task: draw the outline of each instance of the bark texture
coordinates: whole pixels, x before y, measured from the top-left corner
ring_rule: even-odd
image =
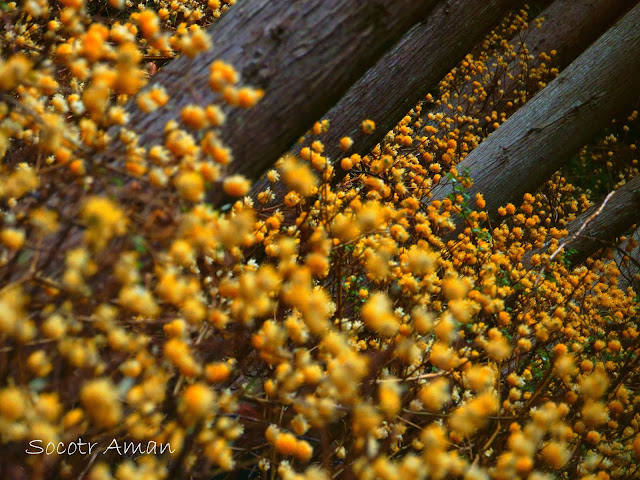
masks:
[[[599,213],[595,215],[602,204],[594,205],[580,215],[567,226],[568,236],[564,252],[574,248],[577,252],[570,256],[571,263],[576,265],[581,263],[598,250],[608,245],[631,228],[633,224],[640,222],[640,177],[635,177],[617,190],[604,205]],[[523,265],[529,265],[531,258],[535,254],[545,254],[548,249],[548,244],[539,249],[529,251],[523,258]],[[585,228],[579,233],[584,224]]]
[[[545,19],[539,29],[533,23],[527,30],[523,39],[526,44],[532,58],[528,68],[538,67],[541,62],[539,55],[543,52],[549,52],[555,49],[557,53],[549,63],[558,68],[563,70],[589,46],[594,42],[623,14],[636,4],[638,0],[556,0],[538,16]],[[503,98],[507,99],[518,86],[516,82],[511,81],[506,76],[502,87],[505,91]],[[517,45],[521,38],[517,36],[511,40],[512,45]]]
[[[489,216],[494,216],[499,206],[521,199],[524,193],[533,191],[598,132],[606,126],[614,115],[628,106],[629,99],[637,96],[637,80],[640,73],[640,28],[640,5],[636,5],[553,81],[513,115],[494,133],[459,164],[458,171],[468,168],[474,183],[468,191],[473,198],[478,192],[484,195]],[[432,200],[442,200],[453,192],[453,185],[448,181],[434,186]]]
[[[461,0],[452,5],[438,5],[431,13],[426,21],[413,27],[399,42],[373,66],[324,117],[330,120],[330,131],[320,139],[325,143],[325,154],[335,165],[334,182],[340,181],[346,173],[339,166],[339,160],[345,155],[338,148],[339,139],[347,135],[356,141],[349,153],[367,154],[429,91],[435,92],[441,79],[497,24],[514,2],[496,1]],[[546,19],[538,29],[533,22],[524,34],[517,35],[510,41],[513,46],[525,41],[532,60],[527,68],[537,68],[542,61],[539,54],[554,49],[558,52],[552,59],[553,66],[563,69],[601,35],[620,15],[628,10],[638,0],[556,0],[538,16]],[[516,78],[522,68],[516,65],[512,81],[505,74],[501,87],[504,91],[500,101],[489,100],[479,105],[480,128],[485,126],[484,116],[496,108],[500,109],[520,86]],[[377,129],[373,134],[365,135],[359,125],[366,116],[377,121]],[[274,203],[280,203],[289,189],[279,182],[270,186],[275,195]],[[265,179],[259,179],[252,190],[254,196],[271,184]],[[448,113],[442,105],[433,113]],[[442,40],[442,33],[450,39],[448,43]],[[300,147],[294,147],[291,153],[297,153]],[[472,95],[472,90],[460,94]],[[388,93],[398,92],[397,96]]]
[[[227,121],[222,128],[222,137],[235,156],[231,170],[255,179],[282,154],[372,66],[378,58],[417,22],[423,20],[437,0],[244,0],[236,5],[208,29],[214,45],[211,50],[192,59],[182,56],[172,62],[153,77],[153,83],[163,85],[171,95],[170,103],[153,115],[142,114],[130,103],[131,123],[140,135],[140,144],[147,146],[161,142],[163,127],[184,105],[214,103],[219,97],[209,89],[209,67],[212,61],[219,59],[231,63],[241,74],[241,83],[263,88],[267,94],[252,110],[228,109]]]
[[[339,161],[345,154],[339,147],[339,140],[345,136],[351,137],[355,144],[346,154],[358,153],[365,155],[429,92],[436,89],[440,81],[500,20],[511,6],[520,4],[511,0],[458,0],[451,2],[442,2],[434,8],[425,21],[416,25],[355,84],[351,87],[344,97],[321,118],[329,120],[329,130],[327,134],[318,138],[325,144],[324,154],[336,165],[335,181],[339,181],[346,174],[339,168]],[[366,134],[362,131],[361,122],[368,118],[376,121],[376,129],[373,134]],[[279,182],[272,189],[276,195],[276,203],[289,190]],[[258,192],[270,185],[265,179],[256,183],[253,191]],[[295,146],[292,153],[297,153],[300,148]]]
[[[494,68],[494,73],[501,83],[492,90],[484,101],[475,103],[467,113],[480,120],[474,128],[484,130],[488,123],[485,118],[493,111],[512,113],[520,106],[514,91],[525,88],[537,89],[537,85],[523,85],[518,77],[526,71],[540,67],[544,60],[539,55],[554,50],[557,52],[546,65],[563,70],[616,21],[623,13],[626,13],[638,0],[556,0],[536,17],[543,20],[539,29],[533,21],[525,31],[514,36],[509,43],[516,51],[523,42],[529,53],[529,60],[526,66],[521,65],[519,61],[515,62],[510,71],[512,78]],[[422,113],[424,125],[432,125],[439,129],[439,124],[426,119],[426,113],[451,115],[454,113],[444,104]],[[459,93],[460,97],[469,97],[473,95],[473,87],[469,85]],[[515,101],[511,110],[505,105],[510,101]],[[496,62],[495,58],[487,62],[489,66]],[[502,94],[496,95],[498,89],[503,90]]]
[[[325,155],[334,160],[338,160],[344,156],[338,145],[340,138],[348,136],[354,140],[354,148],[348,152],[366,154],[430,91],[435,90],[442,79],[504,16],[509,7],[520,4],[511,0],[460,0],[439,4],[424,22],[413,27],[374,67],[369,70],[323,118],[329,119],[331,129],[322,140],[325,144]],[[360,125],[366,117],[376,121],[376,130],[374,134],[365,134]]]

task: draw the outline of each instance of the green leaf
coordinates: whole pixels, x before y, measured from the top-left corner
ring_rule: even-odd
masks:
[[[142,254],[147,252],[146,243],[144,239],[141,235],[138,235],[132,238],[132,240],[133,246],[136,252],[140,253]]]

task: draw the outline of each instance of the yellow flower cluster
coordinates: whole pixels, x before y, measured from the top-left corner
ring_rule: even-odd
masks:
[[[638,174],[633,133],[638,113],[627,114],[540,189],[488,213],[484,195],[469,196],[465,190],[473,181],[456,165],[557,73],[551,52],[530,69],[528,48],[506,40],[529,25],[527,9],[508,17],[441,82],[440,90],[415,107],[370,154],[362,156],[350,136],[337,142],[345,158],[330,158],[321,139],[331,126],[318,120],[301,142],[299,155],[286,154],[266,174],[268,190],[254,191],[250,179],[234,174],[233,156],[220,131],[230,108],[250,108],[270,92],[242,85],[238,69],[216,60],[208,68],[208,84],[223,104],[183,104],[152,76],[178,53],[195,57],[212,43],[205,27],[233,5],[234,1],[159,0],[143,5],[111,0],[105,11],[119,10],[108,22],[90,1],[2,3],[4,28],[0,64],[0,379],[0,448],[22,445],[34,438],[57,444],[78,436],[95,443],[111,437],[171,448],[126,459],[112,452],[90,463],[77,455],[46,465],[59,478],[112,479],[206,477],[241,469],[287,480],[434,478],[495,479],[601,479],[638,477],[640,460],[638,291],[618,288],[621,271],[605,250],[574,267],[567,252],[550,260],[573,220],[606,192]],[[172,117],[150,142],[130,126],[131,118],[161,113]],[[39,476],[43,460],[20,453],[6,460],[11,470]],[[449,198],[431,202],[431,188],[447,176],[459,186]],[[206,202],[210,191],[234,197],[234,202],[218,209]],[[510,76],[520,86],[513,92],[500,91],[501,80]],[[376,122],[363,116],[361,131],[373,135]],[[348,173],[342,183],[332,181],[337,163]],[[580,172],[589,166],[598,178],[589,183]],[[454,239],[450,232],[461,218],[467,223]]]

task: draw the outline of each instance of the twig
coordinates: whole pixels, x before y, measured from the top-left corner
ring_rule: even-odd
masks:
[[[570,238],[579,237],[590,222],[597,217],[601,213],[608,202],[616,192],[615,190],[609,193],[601,204],[598,208],[593,214],[589,216],[581,226],[577,233],[568,237],[563,241],[551,255],[547,264],[542,266],[537,275],[533,290],[536,290],[540,282],[541,277],[548,264],[549,266],[555,258],[567,245]]]
[[[414,381],[431,378],[439,377],[444,375],[446,373],[442,372],[443,373],[432,373],[409,377],[403,379],[399,378],[376,379],[376,383],[395,382]]]

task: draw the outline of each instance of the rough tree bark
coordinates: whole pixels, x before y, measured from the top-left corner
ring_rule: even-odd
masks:
[[[214,59],[227,61],[239,70],[244,84],[263,88],[266,93],[258,105],[249,110],[229,109],[226,123],[222,128],[222,137],[236,158],[231,170],[255,178],[284,152],[366,72],[380,56],[417,22],[423,19],[438,0],[244,0],[236,5],[208,29],[214,44],[212,49],[192,59],[182,56],[172,62],[153,77],[153,83],[164,86],[171,95],[170,103],[153,115],[143,114],[130,102],[131,124],[140,135],[139,144],[147,146],[162,142],[163,126],[185,105],[190,103],[203,104],[216,102],[219,97],[209,89],[209,66]]]
[[[425,22],[415,26],[352,87],[344,97],[323,117],[330,121],[330,131],[319,139],[325,143],[325,154],[335,165],[334,183],[340,181],[346,173],[339,166],[339,161],[344,155],[338,147],[339,138],[349,135],[355,142],[349,153],[367,154],[428,91],[436,91],[440,80],[450,71],[463,56],[475,46],[494,24],[498,22],[512,2],[489,2],[474,0],[463,0],[451,5],[440,5],[433,10]],[[545,19],[540,29],[532,24],[523,35],[519,34],[510,41],[516,46],[524,39],[532,57],[529,68],[538,67],[542,61],[539,54],[554,49],[558,52],[552,59],[553,66],[563,69],[602,34],[621,14],[629,9],[638,0],[623,0],[616,2],[609,0],[556,0],[538,16]],[[275,196],[274,203],[280,203],[288,188],[280,182],[272,185],[264,178],[255,183],[252,192],[253,196],[270,186]],[[365,135],[360,128],[360,123],[366,116],[377,121],[377,129],[373,134]],[[519,86],[516,79],[512,80],[505,76],[502,87],[505,92],[502,98],[509,98]],[[487,102],[480,113],[481,118],[499,105]],[[452,41],[443,41],[440,31]],[[297,153],[300,147],[294,147],[290,153]],[[389,91],[398,92],[398,95],[388,95]],[[444,106],[433,113],[444,112]],[[515,67],[515,76],[521,67]]]
[[[540,248],[528,251],[521,259],[522,266],[533,274],[538,279],[548,264],[548,260],[542,259],[541,263],[532,264],[532,256],[537,255],[543,255],[548,254],[558,259],[558,254],[574,250],[569,259],[572,268],[580,265],[598,250],[604,247],[611,247],[616,238],[624,234],[627,230],[640,221],[640,177],[635,177],[617,190],[602,202],[589,208],[570,223],[567,227],[568,235],[558,241],[558,246],[562,249],[558,252],[549,250],[550,241]],[[628,245],[628,240],[616,246],[613,259],[619,267],[622,274],[618,280],[618,288],[624,290],[630,286],[635,288],[640,287],[640,283],[634,283],[636,275],[640,274],[640,245],[625,256],[620,252]],[[520,297],[519,293],[513,293],[505,299],[505,305],[513,307]],[[630,236],[640,239],[640,227]]]
[[[637,79],[640,74],[640,29],[636,28],[640,21],[640,5],[636,5],[553,81],[513,115],[494,133],[457,166],[460,172],[467,167],[474,183],[467,191],[473,198],[478,192],[484,195],[489,216],[494,216],[498,207],[522,198],[524,193],[533,191],[598,132],[605,127],[613,116],[627,106],[629,99],[637,96]],[[443,200],[453,191],[452,184],[447,181],[434,186],[431,200]]]
[[[614,193],[603,206],[602,203],[592,206],[567,225],[568,234],[564,251],[576,250],[570,257],[571,263],[575,265],[583,263],[586,259],[598,250],[606,246],[625,233],[634,224],[640,222],[640,176],[634,178],[618,189]],[[524,256],[522,262],[525,266],[530,265],[531,259],[535,254],[541,255],[548,252],[548,242],[545,246],[528,252]],[[594,215],[601,207],[599,214]],[[584,230],[578,234],[585,224]]]
[[[554,67],[563,70],[615,22],[615,20],[637,3],[637,0],[556,0],[536,17],[544,20],[539,29],[533,21],[526,30],[514,36],[509,43],[516,51],[521,43],[525,44],[529,53],[529,60],[526,67],[529,71],[539,67],[544,62],[549,67]],[[474,128],[484,130],[488,123],[485,118],[494,110],[501,112],[520,108],[513,92],[519,89],[528,87],[519,81],[518,76],[524,72],[524,67],[517,61],[510,72],[514,76],[500,75],[494,68],[494,72],[500,76],[501,83],[498,88],[504,92],[496,97],[492,91],[485,101],[475,103],[470,114],[480,121]],[[427,113],[451,115],[453,113],[443,104],[432,109],[423,111],[422,117],[424,125],[432,125],[439,129],[439,125],[425,118]],[[541,52],[547,53],[556,50],[556,54],[546,63],[540,56]],[[460,97],[473,95],[473,87],[470,85],[459,93]],[[505,104],[510,101],[514,101],[514,106],[510,110]],[[495,58],[487,62],[489,66],[496,62]]]
[[[529,69],[538,67],[542,61],[539,57],[540,53],[556,50],[556,54],[547,64],[563,70],[614,23],[613,22],[639,2],[636,0],[556,0],[538,16],[545,19],[539,29],[532,25],[527,30],[524,37],[527,47],[532,58],[528,66]],[[518,87],[517,82],[512,82],[506,76],[501,87],[506,93],[501,97],[505,100],[497,103],[508,101],[511,94]],[[520,40],[518,35],[511,40],[512,45],[517,45]],[[516,67],[514,75],[520,73]]]
[[[427,92],[435,90],[441,80],[489,31],[505,15],[505,11],[514,4],[513,0],[459,0],[454,2],[443,2],[435,8],[424,22],[416,25],[357,82],[322,118],[329,120],[329,132],[319,138],[325,145],[324,155],[336,165],[336,182],[346,174],[339,168],[339,161],[345,154],[339,149],[339,140],[345,136],[350,136],[355,143],[348,153],[367,154],[424,96]],[[367,117],[376,122],[376,129],[373,134],[365,134],[360,125]],[[281,182],[271,187],[278,203],[288,190]],[[256,193],[271,185],[263,179],[255,184],[252,192]],[[291,153],[297,153],[300,147],[294,147]]]

